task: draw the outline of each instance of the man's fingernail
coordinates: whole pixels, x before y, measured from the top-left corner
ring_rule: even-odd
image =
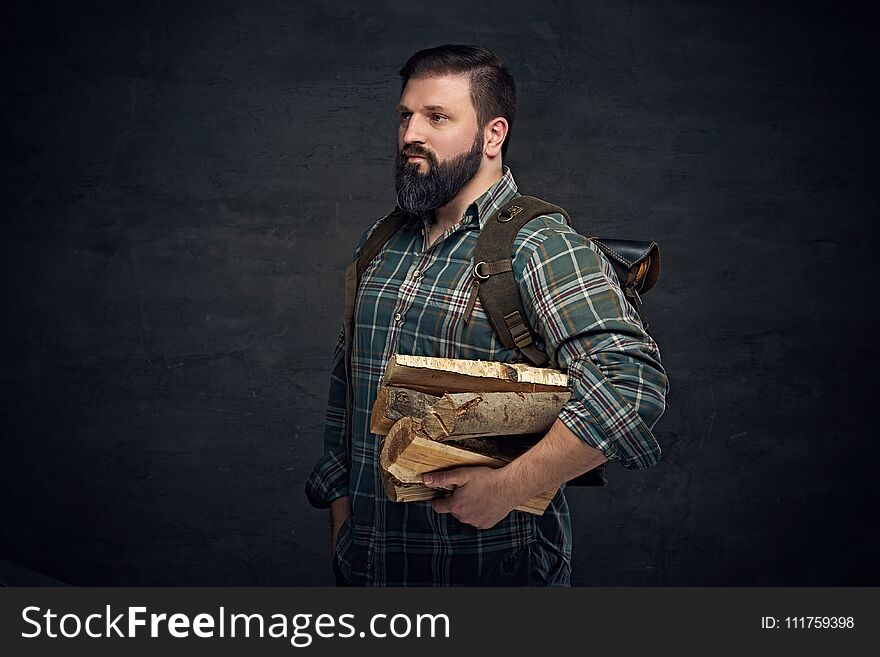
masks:
[[[424,474],[423,477],[423,483],[430,485],[434,483],[434,476],[429,474]]]

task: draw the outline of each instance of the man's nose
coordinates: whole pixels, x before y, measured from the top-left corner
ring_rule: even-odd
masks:
[[[408,119],[403,136],[403,141],[405,145],[416,143],[422,144],[425,142],[426,130],[426,124],[415,114]]]

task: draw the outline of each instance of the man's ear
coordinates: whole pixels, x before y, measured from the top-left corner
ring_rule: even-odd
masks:
[[[508,123],[506,119],[502,117],[496,117],[488,123],[485,130],[486,146],[486,155],[490,157],[495,157],[501,153],[502,146],[508,132]]]

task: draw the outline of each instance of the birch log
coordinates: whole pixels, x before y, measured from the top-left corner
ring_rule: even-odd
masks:
[[[454,393],[444,395],[439,401],[429,408],[422,422],[422,431],[432,440],[446,440],[461,437],[480,437],[540,433],[546,433],[557,418],[570,393],[566,392],[533,392]]]
[[[491,392],[514,391],[526,392],[555,391],[568,391],[568,377],[563,371],[547,368],[538,368],[522,364],[509,364],[499,362],[402,355],[398,354],[391,357],[387,363],[382,382],[384,386],[406,388],[434,395],[441,395],[448,392]]]
[[[541,433],[547,433],[570,395],[569,391],[524,393],[520,392],[448,393],[440,397],[413,390],[382,386],[371,414],[371,432],[381,435],[387,435],[394,423],[404,417],[422,418],[421,429],[429,439],[446,440],[464,437],[481,437]]]

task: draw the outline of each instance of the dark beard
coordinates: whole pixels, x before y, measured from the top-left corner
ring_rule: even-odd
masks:
[[[395,181],[398,205],[404,210],[412,214],[417,214],[445,206],[455,198],[461,190],[476,174],[481,163],[483,146],[482,134],[478,131],[473,144],[470,150],[441,164],[437,160],[435,155],[416,144],[410,144],[397,153],[395,161]],[[419,173],[419,163],[409,163],[406,158],[411,155],[425,156],[429,164],[428,173]]]

